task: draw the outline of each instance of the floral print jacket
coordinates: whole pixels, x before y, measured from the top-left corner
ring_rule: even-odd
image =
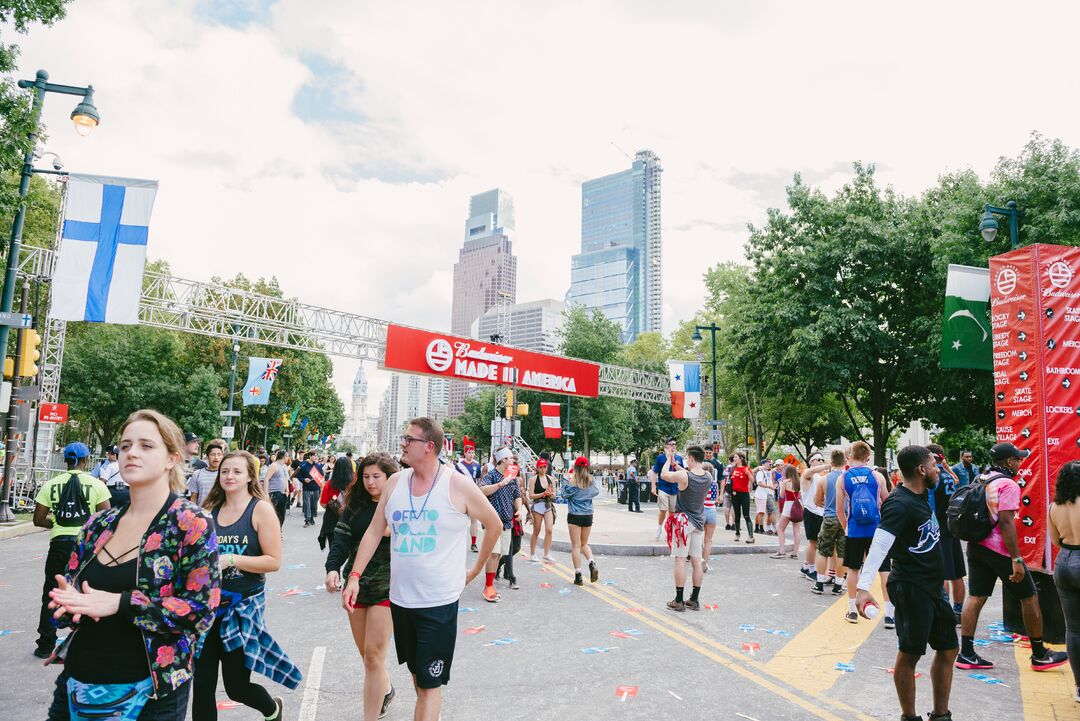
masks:
[[[172,693],[192,677],[193,652],[198,639],[210,629],[214,621],[214,611],[220,601],[220,575],[217,539],[211,515],[189,501],[171,494],[156,519],[151,523],[143,537],[138,559],[137,589],[122,594],[118,613],[132,622],[141,631],[147,653],[148,669],[153,682],[155,698]],[[83,569],[111,538],[125,508],[117,508],[95,513],[81,530],[67,568],[67,581],[73,584]],[[54,622],[58,626],[71,625],[66,617]]]

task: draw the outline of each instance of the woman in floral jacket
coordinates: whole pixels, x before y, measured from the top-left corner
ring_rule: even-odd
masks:
[[[184,488],[182,469],[183,437],[175,422],[153,410],[133,412],[122,427],[119,460],[121,475],[130,488],[131,505],[106,511],[93,516],[80,533],[65,577],[57,577],[59,587],[50,593],[57,623],[75,628],[60,648],[66,665],[58,680],[49,719],[85,719],[109,717],[130,721],[182,721],[186,715],[194,649],[197,639],[211,627],[221,594],[216,534],[209,514],[176,494]]]

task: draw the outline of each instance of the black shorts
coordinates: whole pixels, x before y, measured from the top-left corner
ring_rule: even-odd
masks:
[[[951,607],[941,596],[940,589],[928,590],[907,582],[899,581],[890,578],[887,584],[889,598],[895,607],[895,619],[899,650],[903,653],[918,656],[925,655],[927,645],[938,651],[954,649],[958,647],[955,615]]]
[[[845,537],[845,549],[843,559],[843,567],[853,570],[860,570],[865,559],[868,554],[873,538],[871,537]],[[879,568],[879,572],[891,572],[891,564],[890,559],[886,557]]]
[[[1023,600],[1036,595],[1037,590],[1030,571],[1025,568],[1025,576],[1018,584],[1009,581],[1012,571],[1012,563],[1010,558],[997,553],[976,542],[969,542],[967,555],[969,571],[968,584],[968,595],[976,597],[988,597],[992,595],[996,580],[1000,579],[1003,585],[1008,587],[1017,599]]]
[[[456,644],[458,612],[458,601],[447,605],[423,608],[405,608],[392,603],[391,608],[395,646],[399,663],[407,664],[409,671],[415,675],[417,687],[431,689],[448,684]]]
[[[962,545],[960,539],[950,536],[946,536],[943,534],[940,539],[940,543],[942,550],[944,570],[944,577],[946,581],[961,579],[966,576],[966,570]]]
[[[804,508],[803,523],[806,539],[809,541],[817,541],[819,532],[823,521],[823,517]]]
[[[582,527],[591,527],[593,524],[593,514],[574,514],[568,513],[567,518],[567,524]]]

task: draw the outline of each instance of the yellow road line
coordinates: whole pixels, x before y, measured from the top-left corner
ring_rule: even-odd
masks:
[[[854,718],[863,721],[876,721],[872,718],[836,700],[824,697],[812,691],[807,693],[807,697],[801,696],[773,681],[774,675],[761,664],[732,649],[718,643],[670,617],[648,608],[642,608],[641,612],[633,613],[633,617],[678,642],[819,718],[828,721],[849,721]],[[635,607],[635,602],[605,586],[582,588],[587,592],[620,610]],[[561,564],[549,564],[551,572],[567,581],[571,581],[573,577],[571,569]],[[831,706],[843,712],[844,716],[838,716],[821,705]],[[776,681],[788,684],[788,679],[777,678]]]
[[[827,608],[805,628],[796,635],[767,662],[766,667],[773,675],[791,680],[792,685],[805,691],[826,691],[836,683],[838,675],[835,669],[837,663],[850,663],[859,647],[864,644],[883,615],[872,621],[860,618],[858,624],[850,624],[842,618],[847,609],[848,601],[846,594]],[[877,600],[882,598],[879,576],[875,581],[871,591]]]
[[[1025,721],[1063,721],[1080,719],[1080,704],[1073,700],[1072,672],[1068,664],[1049,671],[1037,672],[1030,670],[1030,649],[1014,644],[1014,654],[1019,673],[1019,681]],[[970,679],[963,678],[956,681],[966,681],[970,683]],[[986,671],[986,675],[993,675],[994,671]],[[961,675],[967,672],[957,671]]]

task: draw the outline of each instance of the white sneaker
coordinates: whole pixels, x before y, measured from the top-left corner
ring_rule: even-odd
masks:
[[[533,554],[530,558],[530,562],[534,563],[538,563],[539,562],[539,558],[537,555]]]
[[[543,557],[543,561],[546,563],[553,564],[556,562],[554,558],[549,555]]]
[[[658,525],[655,536],[655,540],[660,541],[663,530],[663,527]]]

